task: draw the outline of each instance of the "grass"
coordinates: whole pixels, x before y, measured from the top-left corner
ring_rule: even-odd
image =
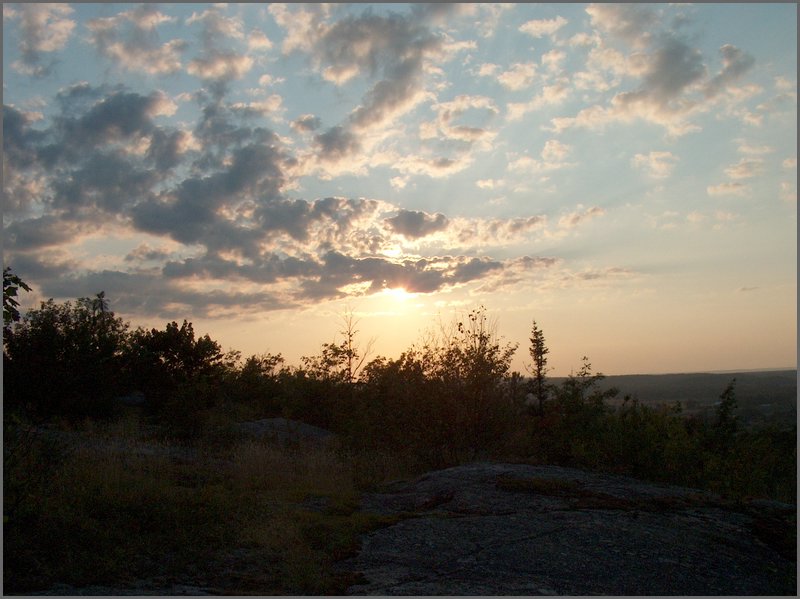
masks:
[[[360,454],[333,447],[306,446],[286,448],[250,440],[235,440],[224,445],[201,441],[195,444],[196,459],[182,459],[180,451],[129,419],[111,425],[89,425],[77,432],[85,442],[67,451],[40,440],[20,446],[6,462],[6,492],[4,496],[4,589],[11,593],[42,591],[57,582],[78,586],[93,584],[123,587],[144,579],[203,584],[220,594],[343,594],[353,578],[334,569],[335,562],[357,550],[359,534],[392,523],[390,519],[357,511],[359,491],[404,475],[400,461],[383,454]],[[38,477],[27,477],[13,468],[35,469]]]

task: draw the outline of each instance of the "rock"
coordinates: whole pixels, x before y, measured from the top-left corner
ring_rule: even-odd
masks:
[[[329,431],[321,428],[298,421],[281,418],[271,418],[255,421],[238,423],[238,428],[247,435],[259,439],[267,439],[287,443],[307,442],[313,444],[324,445],[333,439],[335,435]]]
[[[795,532],[795,506],[774,503],[735,505],[707,492],[560,467],[486,463],[477,463],[430,473],[408,483],[396,483],[382,492],[365,495],[361,507],[366,511],[402,517],[397,524],[365,535],[360,554],[337,565],[345,571],[362,573],[362,582],[349,588],[348,594],[389,595],[593,595],[796,595],[796,559],[785,550]],[[759,522],[763,515],[771,524],[770,534],[760,534]]]

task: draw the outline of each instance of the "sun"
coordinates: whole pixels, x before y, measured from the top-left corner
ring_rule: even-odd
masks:
[[[402,303],[415,295],[412,293],[410,293],[400,286],[395,288],[384,288],[381,293],[386,297],[391,298]]]

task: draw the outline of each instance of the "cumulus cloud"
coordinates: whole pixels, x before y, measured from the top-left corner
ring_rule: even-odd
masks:
[[[504,11],[508,10],[514,7],[514,3],[485,3],[480,5],[481,13],[480,17],[476,23],[480,35],[485,38],[489,38],[495,35],[496,29]]]
[[[163,261],[169,257],[171,253],[168,249],[162,248],[151,248],[147,243],[142,243],[124,257],[125,262],[136,262],[155,261],[159,262]]]
[[[572,150],[572,147],[555,139],[551,139],[546,142],[540,153],[541,160],[536,159],[529,156],[523,156],[510,160],[508,164],[508,170],[514,172],[545,172],[552,171],[574,166],[574,163],[565,162]]]
[[[754,58],[741,50],[730,44],[726,44],[719,49],[722,56],[723,67],[721,71],[707,82],[704,92],[707,97],[713,97],[737,80],[754,66],[755,62]]]
[[[732,179],[745,179],[754,177],[761,173],[763,166],[763,160],[755,158],[743,158],[736,164],[732,165],[724,170],[725,174]]]
[[[497,79],[499,83],[508,89],[514,91],[520,90],[530,86],[533,82],[536,71],[536,65],[533,63],[515,63],[507,70],[498,75]]]
[[[553,35],[560,29],[567,24],[567,20],[560,16],[550,19],[538,19],[528,21],[519,27],[519,31],[528,34],[535,38],[539,38]]]
[[[53,63],[42,64],[45,56],[63,49],[72,34],[76,24],[69,16],[73,14],[73,9],[65,4],[26,4],[4,7],[4,18],[16,20],[19,24],[19,48],[22,58],[12,64],[12,68],[20,73],[36,76],[44,76],[50,73]]]
[[[390,218],[385,219],[386,226],[392,231],[400,234],[410,239],[417,239],[447,228],[448,220],[443,214],[439,213],[432,215],[420,211],[404,210],[400,210],[397,215]]]
[[[556,83],[552,85],[544,85],[540,93],[533,97],[529,102],[515,103],[509,103],[507,106],[507,117],[509,121],[517,120],[523,117],[526,113],[536,111],[546,106],[557,106],[563,103],[569,97],[570,91],[569,87],[562,83]]]
[[[89,31],[89,41],[99,53],[125,69],[157,75],[165,75],[177,72],[182,69],[181,54],[187,46],[185,40],[175,39],[160,45],[156,29],[159,24],[176,20],[158,11],[154,5],[143,4],[129,11],[122,12],[115,16],[93,19],[87,22],[86,26]]]
[[[307,132],[315,131],[321,127],[321,121],[319,117],[311,114],[306,114],[300,116],[291,123],[292,128],[298,131]]]
[[[649,176],[656,179],[663,179],[670,176],[679,158],[668,151],[652,151],[647,154],[638,153],[631,159],[631,163],[634,167],[642,169]]]
[[[4,222],[4,246],[16,265],[33,275],[45,294],[62,297],[85,294],[87,288],[105,289],[115,297],[115,308],[164,316],[192,314],[212,317],[272,309],[356,293],[375,293],[386,287],[402,287],[412,292],[427,293],[490,280],[504,285],[503,273],[519,267],[511,262],[449,253],[411,259],[389,258],[386,252],[400,243],[416,244],[436,239],[440,245],[497,247],[545,227],[545,217],[480,220],[456,224],[444,215],[412,211],[376,200],[329,197],[311,201],[288,198],[282,191],[294,160],[275,133],[245,125],[236,115],[241,111],[216,99],[206,99],[194,130],[188,131],[157,124],[157,116],[165,111],[160,94],[142,95],[125,90],[79,85],[62,90],[58,104],[62,113],[43,129],[32,130],[33,121],[9,106],[4,110],[6,157],[11,175],[37,168],[47,159],[59,167],[42,178],[44,187],[37,202],[48,204],[46,216],[18,216]],[[73,249],[87,235],[105,226],[166,243],[142,242],[112,266],[93,267]],[[120,150],[131,140],[146,140],[145,150],[131,153]],[[230,280],[238,280],[239,293],[226,295]],[[152,168],[156,163],[171,164],[173,168]],[[81,151],[67,151],[69,143]],[[64,272],[85,273],[67,277]]]
[[[751,120],[759,116],[733,108],[744,100],[736,83],[756,64],[752,56],[728,43],[720,49],[722,68],[711,77],[702,53],[673,31],[665,29],[661,10],[644,5],[594,4],[586,8],[597,36],[586,40],[591,47],[587,62],[587,69],[576,74],[575,81],[578,88],[604,92],[618,87],[628,80],[638,81],[638,85],[618,92],[606,103],[599,103],[582,109],[574,117],[557,117],[552,120],[552,131],[559,132],[571,127],[601,129],[612,123],[630,123],[641,120],[662,126],[670,136],[676,137],[700,130],[691,117],[715,108],[725,114]],[[628,44],[627,53],[608,42]]]
[[[623,40],[638,48],[646,46],[652,39],[651,31],[658,18],[657,14],[649,5],[633,4],[591,4],[586,8],[586,12],[590,17],[592,26],[601,31]]]
[[[475,46],[470,43],[453,42],[446,34],[434,31],[433,26],[451,14],[470,9],[447,4],[432,10],[417,4],[408,14],[391,13],[383,15],[367,10],[335,20],[329,19],[330,13],[327,7],[306,5],[290,8],[284,5],[271,5],[269,11],[286,33],[282,47],[284,53],[299,51],[307,53],[312,66],[324,79],[338,86],[357,78],[365,79],[369,84],[359,103],[344,120],[314,138],[316,153],[306,158],[310,168],[321,168],[330,172],[339,172],[343,169],[359,172],[367,160],[366,155],[374,144],[368,138],[379,138],[381,131],[424,102],[434,100],[435,94],[426,88],[425,73],[435,71],[436,63],[452,60],[458,52]],[[462,159],[441,157],[441,162],[426,160],[405,167],[401,172],[409,172],[414,168],[442,173],[447,166],[459,163]],[[470,131],[450,127],[446,133],[468,135]]]
[[[707,186],[707,192],[709,196],[720,196],[731,195],[744,196],[749,192],[749,188],[744,184],[737,182],[727,182],[716,185]]]
[[[591,207],[585,210],[583,206],[579,206],[575,211],[562,215],[559,219],[558,223],[561,228],[568,229],[573,228],[582,223],[605,214],[605,210],[599,207]]]
[[[493,100],[484,96],[459,95],[451,101],[436,103],[432,107],[437,116],[435,122],[424,123],[421,128],[421,137],[426,138],[436,137],[463,142],[469,147],[474,143],[488,141],[494,136],[494,132],[485,127],[470,126],[463,124],[463,119],[470,118],[482,124],[488,124],[499,111]]]
[[[240,40],[245,38],[242,21],[238,18],[224,15],[221,8],[215,6],[199,13],[194,11],[186,21],[186,25],[201,24],[203,28],[201,33],[202,47],[202,53],[188,63],[186,70],[190,75],[215,83],[219,86],[223,86],[228,82],[242,78],[254,65],[254,59],[246,53],[236,51],[227,43],[224,47],[220,45],[225,38]]]

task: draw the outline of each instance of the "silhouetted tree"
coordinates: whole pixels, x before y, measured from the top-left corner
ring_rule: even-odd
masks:
[[[16,327],[5,345],[9,359],[11,401],[18,401],[37,414],[63,414],[73,416],[110,414],[113,410],[112,397],[121,390],[122,349],[127,335],[128,324],[108,310],[101,319],[96,318],[89,298],[79,298],[75,304],[68,302],[57,304],[52,299],[41,303],[40,308],[30,310]],[[23,385],[23,379],[31,382]]]
[[[20,320],[20,316],[18,308],[19,304],[16,299],[19,288],[29,292],[31,289],[20,277],[12,273],[10,267],[5,267],[3,273],[3,315],[4,335],[10,328],[11,324]]]
[[[533,393],[538,402],[540,416],[544,415],[544,404],[547,394],[547,388],[545,383],[545,379],[547,371],[547,355],[550,349],[546,347],[544,336],[542,331],[534,320],[532,324],[529,353],[530,353],[532,360],[531,374],[533,375]]]

